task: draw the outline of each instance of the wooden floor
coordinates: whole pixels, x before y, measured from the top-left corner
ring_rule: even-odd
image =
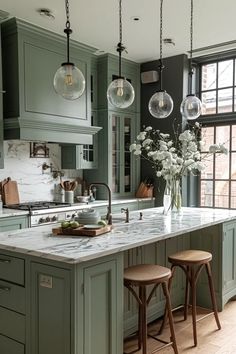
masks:
[[[193,348],[191,315],[187,321],[181,321],[182,317],[179,311],[174,313],[175,327],[176,336],[179,354],[194,354],[198,353],[205,354],[236,354],[236,301],[230,301],[225,307],[223,311],[219,313],[222,329],[218,330],[213,316],[212,315],[197,323],[198,342],[198,346]],[[160,344],[149,337],[148,342],[148,349],[151,354]],[[135,349],[134,342],[126,341],[124,348],[127,353]],[[149,328],[152,334],[159,328],[160,323],[159,321],[152,324]],[[162,354],[167,354],[174,353],[172,347],[170,347],[158,352]],[[167,326],[161,338],[168,340],[169,332]],[[204,314],[206,310],[198,309],[198,314]],[[141,354],[142,352],[138,350],[137,354]]]

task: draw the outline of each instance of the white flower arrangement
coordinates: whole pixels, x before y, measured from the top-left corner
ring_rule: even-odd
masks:
[[[130,145],[130,151],[137,155],[142,157],[149,161],[155,170],[157,177],[161,177],[166,180],[173,179],[177,180],[189,173],[196,174],[196,170],[200,172],[205,168],[203,161],[203,157],[201,160],[201,151],[204,143],[201,139],[201,125],[197,122],[182,132],[183,133],[178,134],[178,128],[174,133],[174,138],[172,141],[169,134],[165,134],[149,126],[139,133],[135,142]],[[227,154],[228,151],[223,144],[214,144],[209,147],[209,152],[204,155],[204,159],[213,154],[220,153]]]

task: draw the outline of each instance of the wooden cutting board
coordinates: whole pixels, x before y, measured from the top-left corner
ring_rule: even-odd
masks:
[[[6,205],[17,204],[19,204],[19,199],[18,186],[16,181],[12,181],[9,177],[8,180],[3,186],[3,190],[4,200]]]
[[[111,231],[113,227],[112,225],[108,225],[97,229],[87,229],[82,226],[75,229],[69,228],[64,228],[64,229],[60,227],[56,228],[53,228],[52,231],[53,235],[59,235],[78,236],[88,236],[92,237],[101,235],[107,233]]]

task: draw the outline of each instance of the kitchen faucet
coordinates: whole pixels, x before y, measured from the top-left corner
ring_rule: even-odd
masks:
[[[107,219],[108,225],[112,225],[112,221],[111,204],[111,190],[109,186],[108,185],[108,184],[101,182],[94,182],[90,184],[88,188],[89,190],[89,196],[92,189],[92,185],[93,186],[101,185],[106,187],[108,191],[108,205],[106,219]]]
[[[129,211],[128,207],[126,208],[121,208],[121,213],[124,212],[126,216],[125,222],[128,223],[129,223]]]

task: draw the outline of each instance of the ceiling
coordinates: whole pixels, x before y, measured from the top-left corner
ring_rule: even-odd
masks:
[[[73,31],[72,38],[80,42],[88,44],[104,52],[116,53],[115,48],[119,39],[118,10],[118,0],[70,0],[70,18]],[[123,42],[128,50],[128,54],[122,54],[127,58],[139,62],[145,62],[159,58],[159,0],[123,0],[122,4],[123,12]],[[236,35],[235,22],[236,0],[194,0],[194,48],[203,48],[217,44],[235,40]],[[64,0],[1,0],[0,9],[9,12],[11,16],[15,16],[42,27],[63,34],[65,23],[65,5]],[[190,0],[164,0],[163,11],[163,38],[172,38],[175,44],[163,45],[163,57],[185,53],[189,50]],[[38,8],[47,8],[53,11],[55,20],[44,18],[37,13]],[[137,21],[132,20],[135,16],[141,19]]]

